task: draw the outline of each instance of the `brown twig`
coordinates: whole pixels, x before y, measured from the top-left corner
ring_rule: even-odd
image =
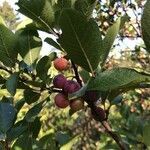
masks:
[[[121,150],[127,150],[127,149],[121,138],[115,133],[113,132],[109,124],[107,123],[109,122],[103,121],[101,123],[105,129],[106,133],[110,135],[108,136],[111,136],[117,144]]]
[[[113,139],[114,139],[114,140],[117,144],[121,150],[127,150],[127,149],[121,138],[114,132],[112,130],[109,124],[106,120],[102,121],[100,117],[99,119],[99,123],[100,121],[103,127],[104,127],[107,134]],[[96,110],[95,112],[96,108],[95,110],[95,105],[90,102],[89,104],[88,102],[90,109],[91,107],[92,112],[94,112],[94,116],[95,114],[97,118],[99,115],[100,114],[97,114]]]
[[[73,62],[74,61],[71,61],[74,72],[75,73],[75,77],[77,81],[80,85],[82,88],[82,81],[80,79],[77,67],[76,66]]]

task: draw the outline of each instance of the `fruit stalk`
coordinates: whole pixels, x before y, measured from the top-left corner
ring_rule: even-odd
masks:
[[[82,88],[82,81],[80,79],[78,72],[78,70],[76,66],[73,61],[71,61],[72,65],[74,71],[75,77],[77,81],[80,85]]]

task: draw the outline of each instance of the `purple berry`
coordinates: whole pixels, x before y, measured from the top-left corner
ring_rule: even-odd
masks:
[[[55,88],[59,88],[62,89],[67,81],[67,80],[62,74],[58,74],[60,75],[55,76],[53,80],[53,84]]]
[[[100,107],[96,107],[95,110],[92,110],[92,114],[94,119],[97,121],[104,121],[106,117],[105,111]]]
[[[69,80],[65,83],[64,88],[65,89],[63,89],[65,93],[66,93],[70,94],[75,92],[79,90],[81,88],[78,82],[71,80]]]

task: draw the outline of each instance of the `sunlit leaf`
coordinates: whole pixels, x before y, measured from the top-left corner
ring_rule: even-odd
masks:
[[[62,34],[59,40],[59,42],[64,49],[67,53],[70,58],[77,64],[93,74],[94,74],[94,71],[97,67],[99,63],[100,59],[102,45],[102,41],[100,32],[98,26],[95,22],[95,21],[91,19],[92,20],[87,21],[85,17],[80,13],[77,11],[70,9],[65,9],[62,13],[60,19],[60,26],[62,30]]]

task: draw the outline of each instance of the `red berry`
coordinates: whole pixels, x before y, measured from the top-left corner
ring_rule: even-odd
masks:
[[[65,89],[63,89],[65,93],[66,93],[70,94],[75,92],[79,90],[81,88],[78,82],[71,80],[69,80],[65,83],[64,88]]]
[[[100,107],[96,107],[95,110],[92,110],[92,114],[94,119],[98,121],[104,121],[106,117],[105,111]]]
[[[69,67],[68,62],[69,61],[64,58],[56,58],[54,61],[54,67],[59,71],[67,70]]]
[[[84,101],[81,99],[75,99],[71,101],[70,102],[70,107],[73,112],[79,111],[80,110],[84,108]]]
[[[67,81],[67,80],[62,74],[58,74],[60,75],[55,76],[53,80],[53,83],[54,87],[59,88],[60,88],[60,89],[64,87],[64,86]]]
[[[64,94],[60,93],[56,95],[54,99],[56,106],[58,106],[60,108],[66,108],[69,104],[69,100],[68,99]]]

